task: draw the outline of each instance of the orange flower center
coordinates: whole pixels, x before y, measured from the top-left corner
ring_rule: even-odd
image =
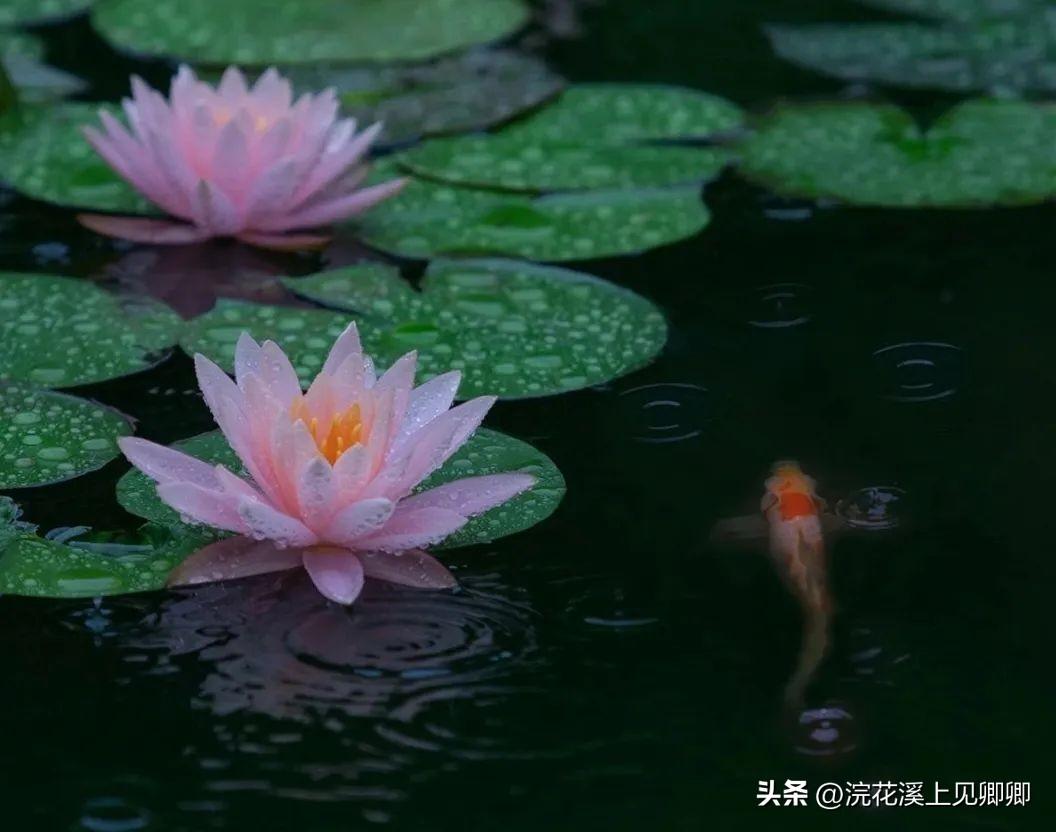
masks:
[[[346,451],[364,440],[364,428],[359,405],[355,404],[340,413],[333,415],[328,422],[321,422],[317,417],[308,417],[303,398],[293,403],[291,410],[291,416],[294,421],[301,421],[306,425],[320,452],[331,464],[335,463]]]

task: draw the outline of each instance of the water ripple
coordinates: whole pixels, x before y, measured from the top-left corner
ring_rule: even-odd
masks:
[[[958,390],[963,372],[963,353],[958,346],[941,342],[906,342],[886,346],[874,351],[873,356],[879,370],[882,395],[889,400],[908,403],[919,403],[935,401],[953,396]]]
[[[630,414],[634,423],[631,429],[632,437],[635,441],[647,443],[672,443],[684,441],[699,436],[712,417],[710,408],[711,398],[708,388],[688,383],[658,383],[631,388],[620,392],[619,396],[627,402],[623,412]]]

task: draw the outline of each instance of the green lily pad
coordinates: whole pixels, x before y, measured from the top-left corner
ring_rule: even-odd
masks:
[[[358,221],[358,233],[366,243],[383,251],[410,258],[428,259],[440,255],[502,255],[540,261],[571,261],[637,253],[696,235],[711,219],[697,185],[668,188],[607,190],[531,197],[474,190],[414,179],[399,195],[382,203]]]
[[[133,433],[129,420],[118,412],[91,402],[70,396],[13,384],[0,384],[0,489],[31,487],[70,479],[103,466],[119,454],[115,439]]]
[[[662,85],[613,84],[580,84],[569,87],[555,102],[520,123],[510,126],[504,133],[539,142],[607,144],[706,138],[734,130],[744,123],[744,113],[740,108],[725,99],[692,89]]]
[[[320,371],[332,345],[351,320],[350,316],[326,310],[278,307],[228,299],[219,299],[212,310],[186,323],[179,343],[187,354],[201,353],[231,372],[237,340],[242,333],[248,331],[258,340],[274,340],[282,346],[297,372],[302,384],[307,385]]]
[[[409,142],[424,136],[466,132],[498,125],[556,95],[563,87],[563,80],[536,57],[504,49],[481,49],[426,64],[407,66],[294,66],[283,70],[298,91],[315,91],[328,87],[335,87],[345,111],[364,125],[382,121],[385,127],[378,141],[384,144]]]
[[[66,102],[47,106],[29,106],[16,108],[0,117],[0,179],[27,196],[65,206],[126,213],[157,213],[155,209],[116,174],[86,141],[80,131],[83,126],[97,124],[100,106],[110,109],[116,117],[120,117],[119,109],[105,105]]]
[[[1056,195],[1056,107],[1012,101],[975,100],[959,105],[942,116],[925,132],[905,112],[895,107],[863,104],[845,104],[790,107],[777,111],[743,147],[742,170],[747,175],[785,193],[811,197],[830,197],[857,204],[897,207],[960,207],[1027,204],[1042,201]]]
[[[358,0],[352,4],[327,0],[278,0],[262,6],[259,0],[110,0],[93,10],[93,24],[113,45],[138,53],[167,55],[205,64],[241,63],[255,65],[308,63],[321,61],[378,62],[422,60],[477,44],[504,39],[528,21],[528,8],[519,0]]]
[[[710,180],[718,175],[730,159],[729,151],[713,148],[630,145],[621,146],[542,142],[512,134],[460,137],[430,141],[400,156],[398,161],[415,174],[456,184],[520,191],[547,191],[613,188],[657,187]]]
[[[164,529],[153,535],[158,541],[140,546],[114,547],[114,552],[100,551],[46,539],[27,532],[17,533],[0,546],[0,593],[36,597],[63,598],[96,597],[164,589],[169,572],[184,559],[214,539],[211,534],[187,528],[175,536]]]
[[[770,27],[769,34],[774,49],[780,56],[795,63],[847,81],[884,83],[902,86],[958,91],[1049,92],[1056,90],[1056,20],[1043,16],[1034,18],[1015,18],[964,25],[934,26],[921,23],[788,26]]]
[[[0,26],[19,25],[44,22],[49,20],[71,16],[86,10],[95,0],[0,0]]]
[[[0,381],[21,381],[44,387],[66,387],[97,382],[141,371],[157,363],[163,350],[174,343],[182,323],[166,306],[153,301],[137,300],[124,307],[119,299],[87,281],[49,275],[0,272]]]
[[[534,487],[509,502],[473,519],[457,533],[446,540],[440,549],[488,542],[526,529],[542,521],[556,509],[565,491],[564,479],[552,461],[544,454],[526,443],[496,431],[481,428],[438,470],[421,485],[421,490],[466,477],[509,472],[523,472],[533,474],[539,480]],[[124,475],[118,483],[116,491],[118,502],[131,513],[166,526],[186,528],[177,514],[158,499],[154,482],[134,468]],[[242,476],[244,471],[220,432],[211,432],[177,443],[173,446],[204,461],[227,466]]]
[[[598,384],[623,375],[649,362],[663,347],[667,335],[664,317],[650,301],[611,283],[574,271],[505,260],[433,261],[417,292],[391,267],[369,264],[284,281],[294,292],[322,304],[355,314],[367,351],[384,367],[414,348],[419,352],[420,381],[456,367],[463,373],[460,398],[491,394],[506,398],[550,395]]]

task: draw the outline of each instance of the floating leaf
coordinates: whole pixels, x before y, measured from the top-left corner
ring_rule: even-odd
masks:
[[[691,89],[671,86],[640,84],[579,84],[568,88],[558,100],[524,121],[503,131],[521,138],[562,143],[609,144],[705,138],[736,129],[744,123],[744,112],[726,99]]]
[[[108,553],[105,546],[99,551],[76,544],[61,543],[24,532],[12,536],[0,548],[0,593],[37,597],[64,598],[93,597],[157,590],[165,587],[169,572],[185,558],[213,539],[211,534],[186,528],[175,536],[162,529],[155,543],[139,546],[118,546]]]
[[[180,341],[181,347],[190,355],[200,352],[227,369],[232,370],[236,343],[241,333],[248,331],[259,341],[269,339],[281,344],[303,383],[307,384],[320,370],[332,345],[351,320],[349,316],[325,310],[270,306],[219,298],[213,310],[185,324]]]
[[[0,0],[0,26],[20,25],[43,22],[49,20],[71,16],[86,10],[95,0]]]
[[[564,82],[538,58],[505,49],[481,49],[422,65],[408,66],[294,66],[284,70],[298,91],[314,91],[331,86],[335,88],[346,112],[364,125],[383,121],[384,130],[379,139],[382,143],[408,142],[423,136],[472,131],[501,124],[519,113],[536,106],[559,92]]]
[[[399,156],[400,163],[416,174],[458,184],[509,190],[546,191],[609,188],[658,187],[710,180],[719,174],[731,157],[727,151],[713,148],[644,146],[640,145],[617,146],[570,143],[538,142],[530,137],[502,133],[493,136],[459,137],[432,141]]]
[[[505,397],[544,396],[610,381],[645,364],[661,350],[666,340],[666,324],[658,309],[643,298],[606,281],[568,270],[504,260],[474,260],[432,262],[418,293],[394,269],[373,263],[285,281],[293,291],[317,302],[355,314],[367,351],[385,366],[413,348],[419,352],[420,381],[456,367],[462,372],[460,399],[489,394]]]
[[[181,323],[175,314],[158,302],[139,300],[123,307],[119,299],[87,281],[49,275],[0,272],[0,380],[18,380],[44,387],[66,387],[96,382],[140,371],[158,362],[160,351],[174,343]]]
[[[728,152],[715,148],[646,144],[642,142],[706,137],[738,127],[744,118],[738,107],[722,99],[682,88],[642,85],[600,84],[572,86],[554,103],[526,120],[489,136],[471,136],[432,141],[399,156],[399,163],[418,174],[446,182],[507,190],[546,191],[615,188],[656,187],[712,180],[730,159]]]
[[[0,117],[0,179],[27,196],[62,205],[96,210],[139,213],[157,213],[155,209],[132,190],[95,152],[81,134],[81,126],[97,123],[100,105],[119,117],[119,109],[103,105],[69,102],[54,105],[20,107]]]
[[[569,261],[637,253],[695,235],[706,226],[710,218],[697,185],[673,188],[608,190],[530,198],[448,186],[416,179],[396,197],[379,205],[359,221],[359,234],[370,246],[405,257],[426,259],[439,255],[496,254],[541,261]]]
[[[1056,108],[1013,101],[974,100],[957,106],[937,120],[928,131],[921,130],[909,115],[896,107],[853,104],[790,107],[777,111],[743,147],[742,169],[746,174],[782,192],[813,197],[835,197],[852,203],[896,207],[949,207],[1000,204],[1025,204],[1042,201],[1056,194]]]
[[[132,433],[128,419],[115,411],[85,400],[14,384],[0,384],[0,489],[37,486],[72,478],[101,467],[119,454],[115,439]]]
[[[771,26],[769,33],[774,50],[787,60],[844,80],[860,82],[878,81],[895,85],[961,91],[1023,91],[1050,92],[1056,90],[1056,20],[1045,17],[981,22],[968,26],[936,26],[915,23],[790,26]]]
[[[377,62],[421,60],[459,50],[471,45],[499,40],[513,33],[528,21],[528,8],[519,0],[373,0],[345,3],[328,0],[289,0],[263,5],[257,0],[110,0],[95,8],[92,21],[101,34],[117,46],[139,53],[175,56],[195,63],[218,64],[238,63],[255,65],[307,63],[320,61]]]
[[[509,472],[525,472],[537,477],[536,486],[507,503],[473,519],[457,533],[446,540],[442,548],[484,543],[528,528],[542,521],[555,510],[566,489],[561,473],[546,455],[526,443],[496,431],[481,428],[437,471],[422,484],[420,491],[460,478]],[[178,515],[158,500],[154,483],[138,470],[132,469],[117,484],[117,501],[131,513],[163,525],[187,528],[179,519]],[[221,434],[213,431],[177,443],[173,446],[209,463],[222,464],[243,476],[243,470]]]

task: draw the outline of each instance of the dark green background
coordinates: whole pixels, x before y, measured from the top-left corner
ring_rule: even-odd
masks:
[[[453,553],[463,593],[425,596],[375,585],[351,612],[328,610],[299,577],[90,603],[0,599],[1,816],[3,829],[328,830],[381,827],[424,830],[1051,829],[1054,416],[1055,208],[902,212],[823,207],[777,199],[728,175],[706,191],[715,221],[699,238],[643,256],[585,264],[586,270],[633,288],[662,306],[672,325],[669,347],[655,365],[604,389],[498,406],[488,424],[538,444],[563,468],[570,492],[558,514],[541,527],[496,545]],[[586,10],[584,38],[547,44],[548,57],[569,79],[676,82],[728,96],[758,114],[781,98],[832,98],[842,86],[771,57],[760,23],[882,18],[849,3],[711,0],[613,0]],[[752,510],[773,460],[798,458],[831,500],[868,485],[898,484],[909,493],[901,532],[843,538],[830,551],[837,612],[834,649],[810,694],[811,706],[836,702],[853,716],[824,758],[802,754],[805,732],[781,707],[780,694],[799,647],[800,615],[762,552],[723,552],[707,545],[714,519]],[[1030,780],[1033,804],[1025,809],[818,810],[756,807],[757,780],[849,781]],[[0,247],[4,268],[102,278],[122,251],[77,229],[69,215],[0,194]],[[178,355],[149,374],[80,390],[141,419],[140,434],[166,442],[210,427],[186,358]],[[121,462],[70,483],[15,495],[40,526],[132,526],[111,497]],[[957,393],[931,404],[890,402],[892,376],[871,354],[881,346],[937,340],[961,347],[960,359],[934,380]],[[80,23],[47,31],[53,61],[91,76],[100,95],[120,95],[132,67],[160,82],[168,69],[118,60]],[[174,291],[246,268],[234,248],[217,245],[197,264],[187,253],[169,255]],[[796,282],[809,323],[762,330],[747,323],[772,313],[758,286]],[[916,94],[887,96],[926,115],[953,99]],[[279,271],[309,272],[315,260],[274,260]],[[641,441],[690,433],[677,443]]]

